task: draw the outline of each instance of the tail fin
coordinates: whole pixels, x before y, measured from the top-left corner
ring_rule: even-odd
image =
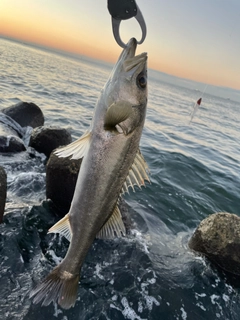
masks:
[[[61,271],[58,265],[46,278],[43,282],[33,289],[30,294],[30,298],[34,297],[33,302],[36,304],[42,301],[42,306],[48,306],[51,302],[55,302],[57,301],[60,306],[65,309],[68,309],[74,306],[77,296],[79,277],[79,273],[78,275],[74,275],[66,271]]]

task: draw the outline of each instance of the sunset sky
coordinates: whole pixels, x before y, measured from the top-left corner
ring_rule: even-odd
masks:
[[[147,51],[149,56],[149,67],[177,76],[212,84],[240,89],[240,0],[136,0],[144,16],[147,26],[147,37],[144,43],[138,48],[138,52]],[[107,0],[0,0],[0,35],[8,36],[27,41],[108,61],[115,62],[121,50],[114,40],[112,33],[110,16],[107,9]],[[126,43],[133,36],[139,39],[141,35],[140,29],[135,19],[121,22],[121,36]]]

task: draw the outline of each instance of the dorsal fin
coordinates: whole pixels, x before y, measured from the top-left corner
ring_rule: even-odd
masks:
[[[83,158],[88,149],[90,140],[91,132],[87,130],[79,139],[66,146],[60,148],[54,151],[54,155],[55,154],[59,157],[67,157],[72,156],[71,159],[79,159]]]
[[[140,188],[145,185],[144,181],[146,180],[150,182],[149,174],[148,176],[149,170],[147,164],[139,149],[136,155],[133,163],[129,171],[129,173],[123,185],[121,193],[122,194],[129,192],[129,187],[131,187],[135,192],[134,188],[134,185],[136,185]]]
[[[126,234],[126,230],[123,222],[122,219],[121,213],[117,205],[114,210],[112,214],[108,220],[104,225],[100,231],[98,233],[96,237],[100,239],[111,239],[117,237],[125,236]]]
[[[59,233],[66,237],[65,238],[71,242],[72,234],[71,228],[69,220],[69,216],[67,213],[66,215],[49,229],[48,233]]]

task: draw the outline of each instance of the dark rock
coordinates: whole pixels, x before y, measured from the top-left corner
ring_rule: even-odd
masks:
[[[79,170],[81,163],[81,159],[77,160],[70,160],[70,158],[59,158],[52,153],[47,163],[46,168],[46,197],[52,201],[60,212],[59,214],[62,218],[69,210],[74,192]]]
[[[23,127],[28,126],[35,128],[39,126],[43,126],[44,122],[44,118],[43,114],[41,110],[37,105],[33,103],[24,102],[20,102],[15,105],[2,109],[1,111],[5,114],[9,116],[13,119],[19,124]]]
[[[18,152],[25,151],[26,149],[24,143],[21,139],[24,135],[26,131],[14,120],[10,117],[0,112],[0,152],[6,153],[9,152]]]
[[[37,150],[38,152],[43,153],[48,157],[49,157],[52,151],[60,146],[66,145],[70,143],[71,143],[72,139],[71,138],[71,134],[65,129],[49,126],[51,127],[39,127],[34,129],[31,135],[29,146],[30,146]]]
[[[15,136],[0,136],[0,152],[8,153],[12,153],[21,152],[26,150],[26,148],[23,142],[19,137]]]
[[[0,223],[2,223],[3,216],[4,212],[6,199],[7,187],[7,176],[5,171],[4,168],[0,166]]]
[[[192,237],[189,242],[189,247],[192,249],[205,255],[214,263],[215,263],[224,270],[228,272],[236,275],[240,275],[240,219],[237,215],[224,212],[220,212],[211,215],[202,221],[194,233]]]
[[[127,234],[128,234],[133,227],[133,224],[131,218],[132,217],[134,216],[135,212],[124,200],[124,199],[121,198],[118,205],[121,213],[123,222],[125,226]]]
[[[0,113],[0,136],[15,135],[21,137],[23,137],[25,133],[25,129],[18,124],[15,120],[1,112]]]

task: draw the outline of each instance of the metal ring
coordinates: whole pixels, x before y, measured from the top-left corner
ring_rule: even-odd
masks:
[[[121,20],[119,20],[112,18],[112,26],[114,37],[119,46],[123,47],[121,48],[126,48],[126,44],[121,40],[120,33],[119,34]],[[142,14],[138,6],[137,7],[137,14],[135,17],[135,18],[138,22],[141,28],[142,32],[142,37],[140,41],[137,41],[137,44],[142,44],[144,41],[145,40],[147,31],[145,22]]]

